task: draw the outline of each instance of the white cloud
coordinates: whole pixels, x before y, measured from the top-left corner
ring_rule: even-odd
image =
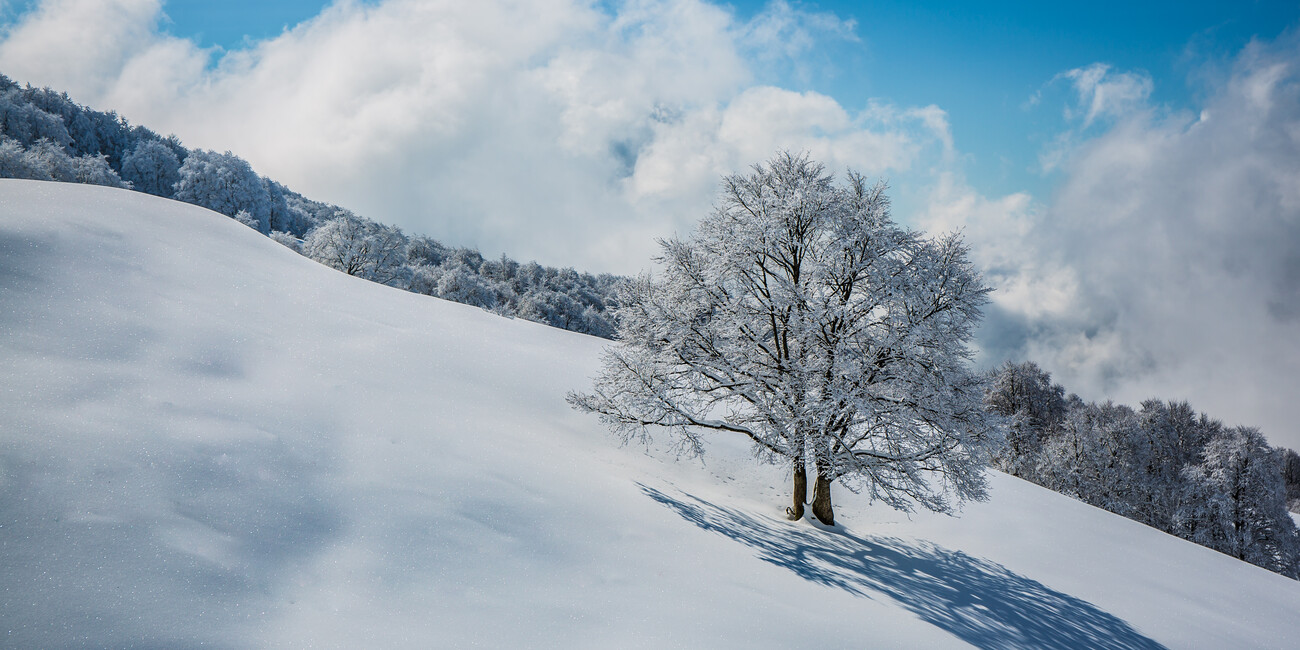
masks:
[[[1003,287],[1031,287],[1026,300],[1000,298],[993,316],[1004,345],[1042,363],[1068,388],[1094,399],[1112,398],[1132,404],[1146,398],[1189,399],[1193,406],[1231,423],[1260,426],[1273,442],[1300,448],[1300,428],[1293,425],[1292,402],[1300,389],[1300,93],[1300,40],[1285,36],[1275,44],[1253,44],[1239,56],[1227,85],[1213,91],[1200,115],[1169,115],[1145,105],[1150,82],[1095,66],[1072,72],[1086,110],[1083,121],[1104,115],[1114,122],[1095,138],[1072,140],[1061,157],[1061,182],[1053,198],[1025,230],[1021,266]],[[1051,260],[1061,277],[1046,282],[1066,292],[1033,287]],[[1111,78],[1124,80],[1123,91],[1108,94],[1103,89]]]
[[[1082,112],[1083,127],[1091,126],[1100,117],[1122,117],[1137,109],[1144,108],[1153,88],[1153,83],[1148,74],[1137,72],[1112,73],[1109,65],[1096,63],[1089,66],[1070,70],[1057,76],[1071,81],[1078,99],[1078,107],[1065,109],[1067,120],[1076,117]]]
[[[161,4],[160,0],[48,0],[38,4],[17,27],[6,33],[0,45],[0,59],[9,75],[22,79],[58,81],[65,88],[99,98],[115,84],[123,67],[136,57],[149,55],[149,49],[167,40],[159,37],[156,30]]]
[[[812,49],[822,40],[829,36],[852,41],[859,40],[855,34],[856,22],[852,19],[842,19],[831,12],[811,12],[791,7],[785,0],[772,0],[762,12],[742,28],[742,41],[746,48],[762,59],[771,59],[783,57],[793,60]]]
[[[1057,81],[1068,80],[1074,93],[1074,101],[1063,108],[1063,116],[1071,128],[1058,134],[1039,154],[1039,170],[1046,173],[1058,170],[1087,137],[1095,132],[1095,127],[1111,126],[1117,121],[1136,118],[1153,110],[1148,101],[1153,89],[1153,80],[1145,72],[1116,72],[1107,64],[1095,63],[1085,67],[1073,69],[1056,75],[1047,86],[1054,85]],[[1042,88],[1029,99],[1024,108],[1031,108],[1042,102]]]
[[[729,10],[700,0],[632,0],[612,10],[580,0],[537,0],[340,2],[277,37],[220,56],[159,31],[160,6],[153,0],[47,0],[13,26],[0,44],[0,68],[15,79],[66,90],[79,102],[118,112],[161,133],[176,133],[189,146],[233,150],[266,174],[313,198],[339,203],[367,216],[447,240],[528,259],[624,273],[648,266],[656,237],[687,229],[709,209],[720,176],[765,159],[779,148],[806,149],[837,169],[851,165],[873,174],[905,171],[937,135],[952,148],[942,110],[895,108],[892,121],[843,107],[827,96],[754,84],[756,75],[783,61],[794,68],[819,38],[853,38],[852,23],[775,1],[750,22],[739,21]],[[82,33],[96,35],[93,48],[69,46]]]
[[[1041,207],[1026,193],[1017,193],[994,199],[986,197],[967,185],[953,172],[939,174],[938,182],[932,187],[926,208],[920,216],[919,223],[924,230],[934,233],[960,231],[971,249],[972,261],[983,270],[987,282],[996,289],[991,296],[993,303],[1003,309],[1033,319],[1065,317],[1077,301],[1077,280],[1070,269],[1028,243],[1038,236]]]

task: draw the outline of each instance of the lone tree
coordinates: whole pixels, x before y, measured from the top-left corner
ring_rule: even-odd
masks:
[[[809,463],[815,473],[812,513],[824,524],[834,523],[830,486],[837,481],[900,509],[911,510],[913,502],[935,511],[951,511],[951,498],[983,499],[983,443],[993,430],[991,416],[983,407],[982,381],[969,370],[967,345],[989,290],[967,260],[967,250],[956,234],[930,239],[892,223],[884,184],[868,185],[862,176],[849,172],[846,186],[837,186],[822,166],[801,155],[782,153],[747,174],[726,177],[718,205],[689,238],[661,241],[663,274],[658,279],[645,275],[626,286],[617,311],[619,344],[606,349],[592,394],[571,393],[568,400],[578,410],[595,413],[626,440],[647,436],[652,427],[670,430],[694,453],[702,453],[706,431],[747,436],[761,460],[791,464],[794,484],[790,519],[803,518]]]

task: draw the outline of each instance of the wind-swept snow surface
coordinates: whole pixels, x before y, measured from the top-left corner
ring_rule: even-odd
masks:
[[[735,647],[1291,647],[1300,642],[1300,584],[1002,475],[992,476],[990,502],[969,506],[960,517],[905,516],[841,492],[836,499],[843,525],[832,530],[782,520],[788,480],[778,468],[752,469],[743,446],[717,444],[704,465],[654,450],[618,447],[594,419],[570,412],[563,394],[588,386],[602,341],[356,280],[306,260],[230,219],[198,208],[131,192],[89,186],[0,180],[0,647]]]

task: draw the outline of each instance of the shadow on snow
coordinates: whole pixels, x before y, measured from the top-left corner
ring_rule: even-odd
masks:
[[[1118,618],[1081,599],[1054,590],[989,561],[927,543],[874,536],[860,537],[840,530],[830,531],[814,528],[792,528],[780,522],[767,521],[733,509],[722,507],[683,493],[676,497],[640,483],[643,492],[702,529],[718,533],[754,548],[761,559],[790,570],[805,579],[861,596],[886,595],[924,620],[979,648],[1028,648],[1158,649],[1163,647]]]

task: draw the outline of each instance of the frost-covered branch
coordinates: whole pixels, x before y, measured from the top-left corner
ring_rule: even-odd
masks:
[[[725,178],[719,202],[690,238],[661,241],[663,274],[631,284],[616,313],[622,345],[607,355],[593,395],[571,395],[575,407],[598,414],[617,431],[646,435],[647,427],[665,427],[695,444],[706,431],[744,434],[766,457],[791,463],[796,475],[795,513],[803,511],[798,481],[808,461],[815,469],[814,513],[831,522],[830,483],[841,480],[899,508],[912,502],[947,511],[952,498],[982,497],[982,444],[991,434],[992,420],[983,409],[980,382],[967,368],[967,343],[989,291],[966,259],[966,248],[955,234],[931,240],[893,224],[883,183],[869,187],[860,175],[850,174],[848,187],[837,186],[821,166],[800,155],[781,154],[748,175]]]

